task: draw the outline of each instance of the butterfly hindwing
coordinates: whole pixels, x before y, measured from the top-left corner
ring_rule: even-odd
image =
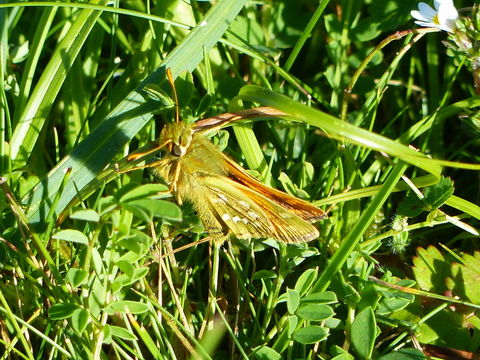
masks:
[[[287,209],[302,218],[308,221],[313,222],[326,218],[327,216],[324,211],[307,202],[275,189],[269,187],[261,183],[250,175],[241,167],[223,154],[223,164],[228,175],[230,177],[237,182],[254,191],[261,194],[265,194],[269,199],[278,204],[283,208]]]
[[[258,193],[231,179],[224,177],[207,176],[200,181],[209,201],[209,205],[216,218],[226,229],[237,237],[243,239],[272,237],[287,242],[296,242],[313,240],[319,236],[318,230],[312,225],[298,216]]]

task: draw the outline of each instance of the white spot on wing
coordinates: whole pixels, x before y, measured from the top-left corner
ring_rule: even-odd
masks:
[[[207,21],[203,20],[200,24],[200,27],[206,26],[207,25]]]
[[[231,219],[230,215],[225,213],[226,214],[224,214],[221,216],[222,220],[227,221],[231,220]]]
[[[246,202],[242,200],[243,201],[239,201],[239,202],[245,209],[249,209],[250,207],[250,205]]]
[[[242,218],[241,220],[244,224],[248,224],[249,222],[247,218]]]
[[[248,214],[248,216],[254,219],[257,219],[261,217],[256,213],[252,211],[249,211]]]
[[[281,218],[286,219],[293,217],[289,214],[285,212],[286,213],[280,213]]]
[[[237,216],[234,216],[232,219],[234,223],[237,223],[241,221],[241,218]]]
[[[212,199],[212,202],[215,203],[225,204],[227,203],[227,199],[223,194],[219,194],[218,197]]]

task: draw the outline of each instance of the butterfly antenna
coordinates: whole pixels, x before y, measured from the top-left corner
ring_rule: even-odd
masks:
[[[178,252],[185,250],[189,248],[200,244],[203,243],[211,241],[213,239],[210,237],[206,237],[197,241],[191,242],[176,249],[174,249],[168,253],[162,255],[162,258],[164,258],[168,256],[170,256]]]
[[[173,141],[170,138],[163,143],[158,145],[148,150],[142,152],[138,152],[130,154],[127,158],[128,161],[132,161],[137,160],[148,155],[152,153],[160,150],[167,145]]]
[[[173,76],[169,67],[166,70],[166,74],[170,85],[172,88],[173,95],[175,104],[175,119],[176,123],[179,123],[180,122],[179,113],[179,103],[177,94],[174,81]]]

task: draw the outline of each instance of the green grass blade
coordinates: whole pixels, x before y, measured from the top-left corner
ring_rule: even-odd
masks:
[[[299,54],[305,43],[312,35],[312,31],[313,31],[325,9],[329,2],[329,0],[321,0],[312,17],[303,32],[285,63],[284,68],[286,71],[290,71],[291,68]]]
[[[67,74],[80,51],[91,30],[96,23],[98,18],[102,13],[86,9],[82,11],[56,49],[44,71],[22,113],[18,120],[10,144],[10,153],[12,160],[12,164],[14,169],[25,165],[40,135],[41,131],[46,123],[49,112],[56,97],[66,78]]]
[[[239,98],[249,101],[259,102],[265,105],[274,107],[287,113],[295,120],[304,122],[320,128],[328,134],[328,136],[341,141],[346,141],[400,158],[405,161],[425,170],[438,178],[441,173],[441,167],[436,163],[427,158],[425,155],[395,141],[340,120],[328,114],[301,104],[285,96],[277,94],[266,89],[256,86],[244,86],[239,93]]]
[[[347,237],[343,240],[341,245],[331,259],[314,286],[312,293],[316,292],[325,291],[331,280],[340,269],[346,261],[349,255],[360,241],[366,230],[374,220],[376,215],[394,189],[407,167],[406,163],[399,162],[393,169],[386,180],[382,188],[374,198],[350,232]]]
[[[38,31],[35,35],[35,37],[30,49],[31,55],[27,58],[27,62],[25,66],[25,70],[22,78],[17,102],[15,106],[16,109],[23,109],[28,99],[34,77],[35,70],[37,69],[38,64],[48,33],[48,31],[51,27],[54,18],[57,13],[57,8],[53,7],[44,9],[39,25],[39,29],[43,29],[43,31]],[[15,112],[16,117],[13,122],[17,124],[21,114],[20,112]]]
[[[446,204],[457,209],[466,213],[480,220],[480,207],[477,205],[454,195],[453,195],[449,197],[449,199],[444,203]]]
[[[5,141],[7,137],[7,115],[6,109],[8,109],[7,104],[7,100],[5,92],[4,86],[1,86],[0,91],[0,169],[4,170],[6,166],[5,165],[6,160],[5,156],[6,154]],[[7,75],[6,68],[6,64],[8,52],[8,34],[7,13],[5,9],[0,9],[0,78],[3,82]]]

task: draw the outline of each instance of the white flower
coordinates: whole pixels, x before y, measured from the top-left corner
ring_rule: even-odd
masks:
[[[416,10],[411,11],[411,16],[416,19],[415,23],[423,27],[435,27],[448,32],[454,32],[455,28],[456,28],[455,21],[458,17],[458,13],[454,5],[452,0],[434,0],[434,9],[424,2],[420,2],[418,5],[418,11]]]

